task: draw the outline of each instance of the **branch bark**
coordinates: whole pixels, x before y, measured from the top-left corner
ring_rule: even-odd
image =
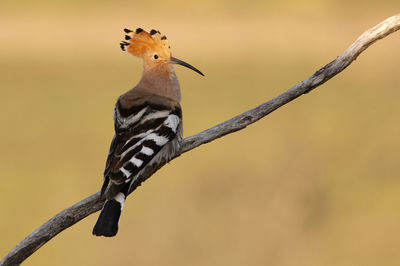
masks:
[[[284,93],[254,108],[213,127],[183,140],[180,151],[175,154],[174,158],[199,146],[236,131],[240,130],[264,117],[275,110],[302,95],[321,85],[342,71],[348,66],[366,49],[375,42],[400,29],[400,13],[387,19],[366,31],[337,58],[316,72],[310,77],[294,86]],[[101,209],[104,202],[98,192],[81,201],[59,213],[34,231],[9,252],[0,263],[0,266],[5,265],[17,265],[21,263],[48,241],[64,230],[78,222],[93,213]],[[167,162],[163,162],[158,165],[151,166],[146,169],[144,174],[132,187],[130,193],[132,192]]]

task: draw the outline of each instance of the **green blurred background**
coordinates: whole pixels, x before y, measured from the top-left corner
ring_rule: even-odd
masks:
[[[188,136],[210,127],[278,95],[310,75],[340,54],[365,30],[399,11],[399,1],[227,1],[84,1],[1,1],[0,8],[0,80],[1,96],[0,167],[2,179],[0,190],[0,258],[26,236],[58,212],[100,189],[104,164],[113,132],[112,109],[118,96],[135,85],[140,77],[142,64],[139,59],[121,52],[118,45],[123,36],[122,28],[158,29],[168,36],[174,55],[194,65],[206,74],[204,78],[186,69],[177,69],[183,91],[184,133]],[[400,75],[400,33],[395,33],[367,50],[344,72],[313,92],[285,106],[248,128],[186,153],[159,171],[129,198],[122,217],[118,236],[110,239],[92,237],[91,231],[98,214],[92,215],[60,234],[27,259],[25,265],[334,265],[400,265],[400,221],[400,154],[399,91]]]

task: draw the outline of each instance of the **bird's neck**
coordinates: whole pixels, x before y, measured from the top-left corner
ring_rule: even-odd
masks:
[[[143,74],[136,88],[146,89],[145,90],[151,93],[169,98],[179,103],[181,99],[180,85],[173,66],[168,64],[169,65],[163,65],[150,68],[144,68]]]

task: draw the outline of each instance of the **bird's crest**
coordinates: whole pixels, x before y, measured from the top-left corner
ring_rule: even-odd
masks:
[[[128,29],[124,29],[124,32],[128,35],[125,35],[125,41],[122,41],[120,44],[121,49],[130,53],[134,55],[142,58],[148,53],[156,53],[161,56],[167,58],[171,57],[171,53],[169,44],[167,38],[158,31],[153,29],[149,32],[146,31],[138,27],[135,32]]]

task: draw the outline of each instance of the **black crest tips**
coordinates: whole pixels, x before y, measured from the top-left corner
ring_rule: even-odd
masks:
[[[120,44],[120,48],[124,51],[126,51],[126,48],[125,50],[126,46],[129,46],[129,43],[125,41],[122,41]]]
[[[142,32],[144,30],[141,28],[137,28],[135,32],[137,33],[135,34],[138,34]]]
[[[132,30],[125,28],[124,31],[126,33],[131,33],[132,31]]]
[[[150,35],[153,35],[157,33],[159,31],[157,31],[153,29],[150,31]]]
[[[120,46],[121,50],[126,51],[125,48],[125,43],[124,45],[121,41]]]
[[[165,35],[161,37],[161,40],[166,40],[167,38]]]
[[[130,36],[126,35],[125,36],[125,40],[130,40],[132,38]]]

